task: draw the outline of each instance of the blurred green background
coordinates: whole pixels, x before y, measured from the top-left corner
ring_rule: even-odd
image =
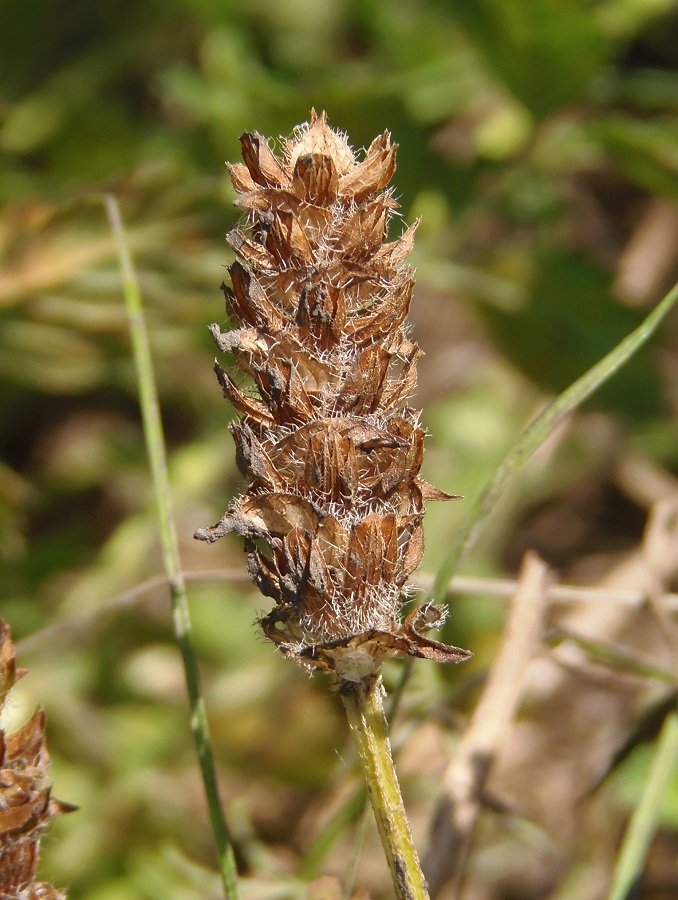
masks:
[[[430,435],[424,477],[472,500],[520,431],[545,401],[588,368],[644,317],[678,273],[678,4],[672,0],[419,0],[167,0],[5,1],[0,32],[0,585],[1,607],[32,673],[15,692],[12,713],[19,721],[38,702],[47,708],[55,794],[81,808],[58,823],[45,843],[43,876],[68,887],[73,900],[137,900],[220,896],[164,587],[127,593],[162,572],[115,248],[97,195],[109,190],[119,197],[141,279],[162,403],[184,566],[189,571],[230,570],[234,575],[191,582],[191,602],[226,806],[253,898],[302,896],[295,880],[344,869],[352,847],[350,833],[314,857],[309,851],[356,773],[347,762],[343,717],[322,682],[310,681],[261,642],[251,623],[266,604],[243,579],[244,557],[236,539],[212,547],[192,541],[194,528],[216,522],[239,487],[225,404],[214,381],[208,323],[225,320],[219,286],[230,258],[222,236],[237,220],[223,162],[239,159],[239,135],[247,129],[284,137],[316,107],[360,149],[385,128],[399,145],[396,193],[405,223],[423,217],[413,261],[419,276],[411,320],[423,350],[418,397]],[[622,488],[614,475],[620,457],[673,476],[678,472],[678,324],[675,315],[649,349],[633,360],[537,460],[493,517],[465,571],[494,575],[515,572],[525,547],[534,546],[568,578],[595,555],[601,564],[636,544],[654,495],[639,485]],[[451,693],[464,694],[491,657],[503,617],[500,601],[462,597],[454,605],[447,638],[477,653],[473,666],[442,672],[422,663],[405,704],[412,721],[447,706]],[[430,509],[424,574],[435,572],[469,503]],[[361,879],[378,896],[389,896],[377,847],[371,844]],[[430,810],[435,791],[412,778],[412,801]]]

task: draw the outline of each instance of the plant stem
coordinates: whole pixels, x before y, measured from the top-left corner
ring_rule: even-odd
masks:
[[[343,682],[340,691],[360,758],[366,783],[386,857],[390,868],[398,900],[428,900],[429,895],[416,850],[413,843],[393,762],[388,734],[388,726],[383,709],[381,675],[375,675],[358,682]]]
[[[116,242],[123,279],[123,287],[138,383],[145,440],[151,468],[156,501],[164,565],[169,583],[176,640],[182,656],[190,708],[190,723],[198,755],[208,806],[209,815],[217,851],[218,863],[227,900],[238,900],[237,872],[231,841],[219,797],[215,766],[204,701],[200,690],[199,669],[191,638],[191,622],[179,556],[177,538],[172,509],[163,430],[141,294],[117,201],[112,195],[104,195],[103,201]]]
[[[678,759],[678,712],[674,711],[665,720],[656,747],[650,768],[639,803],[632,816],[623,840],[618,859],[608,900],[624,900],[631,897],[642,877],[649,848],[655,833],[670,781],[673,776]]]
[[[576,409],[603,384],[615,374],[642,345],[646,343],[678,300],[678,284],[677,282],[640,325],[628,335],[606,355],[545,407],[524,431],[475,501],[453,544],[452,548],[439,569],[429,594],[429,598],[442,597],[454,573],[461,557],[473,544],[482,526],[506,488],[536,450],[556,428],[563,418]]]

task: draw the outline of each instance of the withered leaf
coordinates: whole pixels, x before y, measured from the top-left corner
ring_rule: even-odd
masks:
[[[251,266],[263,272],[276,270],[277,266],[276,262],[264,245],[246,238],[236,227],[227,233],[226,239],[229,244],[236,253]]]
[[[297,266],[307,267],[312,265],[315,259],[314,250],[309,240],[294,213],[287,211],[279,210],[270,229],[267,246],[282,268]]]
[[[359,416],[373,412],[377,409],[390,362],[390,354],[376,344],[372,344],[363,350],[350,367],[350,371],[345,374],[338,398],[342,411],[353,416]]]
[[[241,472],[245,475],[249,475],[262,485],[272,490],[284,490],[287,481],[278,470],[271,460],[269,455],[264,446],[247,422],[243,421],[241,425],[231,429],[236,445],[236,461]]]
[[[260,425],[272,425],[274,420],[265,404],[244,394],[235,384],[227,373],[226,373],[216,361],[214,369],[223,394],[237,410],[249,416]]]
[[[463,499],[463,495],[453,495],[445,492],[439,489],[422,479],[418,479],[418,483],[422,493],[422,497],[424,501],[450,501]]]
[[[385,296],[368,314],[354,317],[348,320],[346,326],[346,334],[360,344],[371,341],[382,331],[392,328],[397,328],[407,316],[411,299],[413,284],[406,282],[399,285]]]
[[[250,193],[256,190],[258,186],[250,174],[246,166],[239,163],[235,164],[227,163],[227,168],[229,172],[234,190],[240,195]]]
[[[420,223],[418,218],[403,234],[399,239],[393,242],[384,244],[382,248],[378,251],[375,257],[375,262],[378,260],[390,266],[396,266],[403,262],[409,255],[413,249],[414,241],[414,235]]]
[[[275,304],[271,302],[260,281],[239,263],[235,262],[229,269],[232,283],[232,292],[226,286],[222,286],[226,297],[228,312],[233,316],[255,326],[260,326],[264,325],[274,332],[280,331],[285,325],[285,318],[278,310]]]
[[[3,838],[3,842],[6,841],[6,835],[11,832],[29,831],[35,828],[48,808],[49,793],[46,789],[24,801],[5,809],[0,809],[0,834]]]
[[[381,246],[386,235],[389,209],[387,204],[378,199],[366,205],[359,206],[351,217],[347,220],[342,238],[342,254],[354,261],[366,261],[376,253]]]
[[[14,650],[13,644],[11,640],[10,629],[8,624],[4,620],[0,619],[0,709],[1,709],[9,692],[14,686],[17,680]]]
[[[404,584],[408,577],[416,570],[420,563],[424,552],[424,534],[422,525],[419,523],[413,526],[406,548],[401,557],[401,564],[399,576],[402,580],[401,584]]]
[[[344,196],[350,196],[354,202],[360,202],[366,197],[384,188],[389,182],[395,170],[395,161],[397,145],[390,145],[390,134],[385,132],[373,140],[362,163],[355,165],[351,171],[341,177],[339,183],[339,191]]]
[[[397,381],[391,383],[383,393],[382,403],[385,408],[391,408],[399,406],[414,392],[417,382],[417,369],[416,367],[418,358],[423,355],[419,348],[416,344],[411,344],[408,350],[404,367]]]
[[[333,158],[325,154],[316,152],[298,157],[294,169],[293,188],[298,197],[310,203],[318,205],[330,205],[336,200],[338,189],[338,173]]]
[[[271,150],[266,139],[255,132],[249,133],[245,132],[240,139],[243,158],[252,178],[256,183],[266,187],[270,186],[281,187],[287,180],[284,170]]]
[[[402,627],[401,632],[410,642],[408,654],[444,663],[465,661],[473,656],[472,652],[427,638],[420,632],[438,627],[443,624],[445,617],[445,609],[429,603],[417,609],[407,617]]]
[[[355,157],[344,135],[328,127],[326,115],[323,111],[319,116],[312,109],[310,121],[305,129],[296,129],[295,140],[287,142],[285,161],[291,174],[299,158],[317,153],[330,158],[336,167],[340,175],[353,170],[355,164]]]
[[[46,718],[43,710],[37,709],[29,719],[13,732],[5,737],[7,760],[21,759],[26,766],[47,766],[48,760],[44,746]]]
[[[319,516],[309,501],[295,494],[275,492],[259,494],[249,498],[242,498],[231,512],[233,528],[243,535],[253,536],[264,535],[285,535],[293,529],[299,528],[311,533],[315,532],[319,522]]]
[[[271,188],[261,188],[255,185],[253,190],[240,194],[234,202],[234,206],[252,212],[257,212],[263,215],[259,217],[261,225],[265,222],[272,224],[275,217],[271,211],[291,213],[297,215],[302,214],[301,202],[295,194],[287,191]]]

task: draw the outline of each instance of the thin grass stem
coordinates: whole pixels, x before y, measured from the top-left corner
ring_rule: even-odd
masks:
[[[51,624],[16,642],[16,653],[21,656],[39,651],[44,654],[62,649],[66,642],[71,645],[83,640],[106,617],[152,600],[155,590],[167,584],[167,575],[163,574],[148,579],[85,612],[72,615],[68,618]],[[597,603],[616,604],[626,607],[644,607],[647,597],[641,589],[625,589],[605,587],[583,587],[557,583],[549,586],[547,596],[550,603]],[[447,585],[445,594],[437,599],[442,601],[452,594],[481,594],[507,600],[515,594],[517,584],[515,580],[458,575]],[[219,569],[187,571],[183,572],[185,583],[206,582],[250,582],[249,575],[243,570]],[[409,657],[403,661],[401,677],[397,686],[389,695],[390,705],[386,716],[390,722],[396,714],[401,690],[407,685],[414,660]],[[678,612],[678,593],[666,593],[661,596],[661,601],[669,612]],[[433,577],[419,573],[416,581],[423,587],[433,583]]]
[[[164,564],[170,591],[174,629],[183,662],[190,708],[190,721],[199,761],[218,858],[218,864],[227,900],[236,900],[238,893],[237,873],[231,839],[219,797],[215,766],[204,701],[200,689],[199,669],[191,638],[191,625],[183,575],[179,557],[177,536],[173,517],[164,438],[149,342],[140,290],[117,199],[110,195],[104,195],[103,200],[115,240],[122,274],[125,304],[128,317],[134,359],[137,376],[144,433],[151,469],[158,516],[158,524]]]
[[[391,752],[387,723],[383,708],[381,676],[374,676],[356,683],[344,681],[341,694],[360,759],[383,847],[389,866],[398,900],[428,900],[429,895],[409,827]]]
[[[649,848],[656,830],[665,797],[676,766],[678,762],[678,711],[674,711],[666,717],[658,739],[650,768],[639,803],[634,811],[626,831],[617,860],[608,900],[627,900],[634,895],[642,877]]]
[[[612,350],[543,409],[523,433],[493,475],[488,483],[474,503],[453,544],[452,548],[440,567],[431,590],[430,597],[442,597],[463,553],[473,544],[481,526],[512,479],[523,467],[534,452],[549,436],[563,419],[587,399],[620,368],[651,336],[678,299],[678,282],[637,328],[628,335]]]

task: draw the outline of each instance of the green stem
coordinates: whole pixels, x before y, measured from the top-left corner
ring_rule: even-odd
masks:
[[[428,900],[429,894],[410,832],[392,756],[388,734],[388,726],[383,709],[381,676],[375,675],[360,682],[342,682],[341,695],[360,758],[366,783],[385,854],[390,868],[398,900]]]
[[[674,711],[666,718],[658,739],[654,755],[641,798],[631,818],[622,843],[608,900],[624,900],[631,897],[643,874],[647,854],[657,826],[657,821],[662,809],[663,803],[678,760],[678,712]]]
[[[182,657],[189,700],[191,728],[197,750],[226,900],[238,900],[237,872],[231,841],[219,797],[214,758],[210,740],[204,700],[200,690],[199,669],[191,638],[191,623],[178,549],[178,544],[172,509],[164,439],[157,392],[141,295],[117,200],[112,195],[104,195],[103,201],[116,242],[123,279],[124,294],[139,388],[140,402],[146,446],[150,462],[157,507],[160,538],[164,564],[170,589],[175,635]]]
[[[635,330],[628,335],[604,357],[544,408],[519,438],[474,503],[435,579],[429,598],[443,597],[461,557],[473,544],[482,524],[487,518],[505,489],[535,451],[546,439],[566,416],[576,409],[619,369],[651,336],[678,300],[678,282]]]

